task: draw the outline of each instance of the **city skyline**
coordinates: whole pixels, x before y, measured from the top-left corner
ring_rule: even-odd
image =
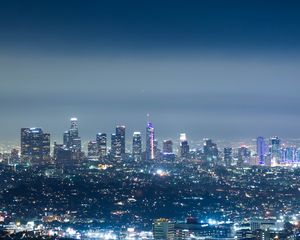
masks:
[[[158,129],[159,130],[158,135],[155,135],[155,140],[163,141],[169,139],[174,140],[179,143],[180,141],[181,134],[185,134],[188,135],[188,139],[196,144],[196,145],[204,139],[209,138],[230,143],[231,141],[236,142],[240,141],[246,144],[256,141],[257,136],[261,135],[267,138],[270,138],[279,136],[286,141],[296,141],[300,139],[298,136],[292,137],[285,135],[280,135],[275,132],[271,135],[257,134],[251,134],[243,136],[221,136],[210,134],[204,135],[204,133],[197,135],[193,134],[193,129],[189,132],[185,131],[185,129],[175,129],[176,125],[174,128],[175,130],[171,133],[164,135],[164,131],[159,128]],[[123,124],[112,124],[109,126],[107,131],[102,130],[105,128],[92,127],[96,130],[90,134],[88,134],[83,127],[90,124],[85,123],[76,117],[66,118],[69,119],[76,118],[79,123],[80,127],[80,133],[82,140],[85,146],[95,135],[95,134],[102,133],[108,134],[110,140],[112,134],[114,134],[114,129],[119,126],[123,126],[126,127],[126,132],[127,132],[125,140],[127,145],[132,140],[130,134],[135,134],[133,133],[138,132],[144,137],[146,137],[147,132],[145,129],[145,125],[148,121],[148,114],[147,114],[146,120],[141,128],[135,127],[131,124],[127,125]],[[66,119],[63,119],[58,129],[62,129],[62,132],[58,132],[58,130],[49,130],[50,128],[45,125],[41,126],[41,125],[28,124],[20,127],[23,128],[23,127],[30,128],[40,128],[45,130],[51,133],[51,142],[60,142],[64,134],[66,126]],[[6,143],[19,144],[20,139],[19,132],[16,128],[13,135],[17,135],[16,138],[1,138],[0,143],[4,144]],[[155,122],[155,129],[157,130],[157,126],[160,126],[160,124]],[[150,123],[153,123],[152,119]]]
[[[0,238],[5,240],[34,239],[56,240],[71,239],[93,240],[97,239],[122,240],[210,240],[214,239],[241,240],[300,240],[300,80],[300,1],[292,0],[201,0],[42,0],[0,0]]]

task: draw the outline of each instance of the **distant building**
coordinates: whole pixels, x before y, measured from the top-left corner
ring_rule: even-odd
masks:
[[[68,148],[63,144],[57,144],[56,142],[54,143],[53,156],[54,160],[56,165],[59,167],[68,167],[73,165],[74,163],[74,161],[72,159],[72,153],[70,149]]]
[[[175,159],[175,154],[173,152],[173,144],[172,140],[164,140],[163,143],[163,150],[161,155],[161,159],[167,161],[174,161]]]
[[[251,151],[245,146],[241,146],[243,147],[238,148],[237,161],[237,166],[241,167],[245,165],[248,165],[250,163]]]
[[[218,158],[218,151],[217,144],[213,143],[211,139],[205,138],[204,141],[203,147],[203,151],[204,159],[208,162],[216,162]]]
[[[172,140],[164,140],[163,143],[163,153],[173,153],[173,144]]]
[[[190,150],[186,135],[185,133],[181,133],[180,136],[180,150],[179,148],[180,153],[180,157],[185,159],[189,158],[189,152]]]
[[[232,148],[230,147],[225,147],[224,150],[224,162],[226,166],[231,166],[232,162],[232,156],[233,158],[232,153]]]
[[[97,144],[98,152],[99,159],[104,159],[107,155],[107,134],[103,133],[98,133],[96,136],[96,140]]]
[[[88,146],[88,157],[90,158],[97,159],[98,157],[98,149],[97,142],[95,141],[89,141]]]
[[[280,147],[281,149],[280,142],[281,142],[279,138],[276,135],[275,137],[271,137],[270,140],[270,147],[271,157],[274,162],[279,163],[280,161]]]
[[[181,237],[186,237],[186,230],[196,238],[194,239],[233,239],[234,232],[233,229],[233,224],[225,224],[212,225],[205,223],[190,223],[186,222],[188,223],[175,223],[175,227],[176,239],[191,239],[188,235],[187,237],[189,238],[183,238]]]
[[[79,137],[78,124],[78,119],[73,117],[73,118],[70,119],[71,125],[69,130],[65,132],[63,136],[64,144],[66,148],[70,149],[76,159],[80,156],[81,150],[81,138]]]
[[[21,163],[20,162],[19,155],[19,151],[16,149],[12,149],[11,152],[10,157],[9,164],[13,165]]]
[[[42,129],[40,128],[22,128],[21,131],[21,154],[22,160],[33,165],[39,165],[45,163],[45,161],[49,159],[50,157],[50,134],[48,133],[43,133]]]
[[[259,164],[264,164],[265,162],[266,149],[266,145],[263,137],[259,136],[261,137],[257,137],[256,147],[257,151],[258,160]]]
[[[146,158],[147,160],[151,160],[155,159],[154,139],[154,128],[151,122],[149,122],[147,123],[146,132]]]
[[[252,218],[251,220],[250,218],[249,225],[250,223],[250,228],[252,231],[260,229],[262,230],[266,230],[272,228],[274,228],[276,223],[276,220],[272,219],[260,219]],[[283,229],[283,224],[282,227]]]
[[[121,150],[121,155],[124,156],[125,154],[126,149],[125,142],[125,126],[117,126],[116,129],[116,137],[118,138],[121,145],[120,148],[121,146],[120,152]]]
[[[156,220],[155,221],[153,225],[153,236],[155,240],[174,240],[175,238],[175,231],[174,226],[175,226],[174,222],[169,221],[171,220],[161,218]]]
[[[111,153],[110,151],[111,159],[115,161],[116,161],[120,160],[122,155],[121,154],[121,140],[119,136],[117,136],[114,132],[111,136]]]
[[[44,133],[43,136],[43,155],[44,161],[49,163],[50,161],[50,133]]]
[[[136,161],[140,161],[142,156],[142,142],[141,133],[139,132],[134,132],[133,134],[132,151],[132,156],[135,162]]]

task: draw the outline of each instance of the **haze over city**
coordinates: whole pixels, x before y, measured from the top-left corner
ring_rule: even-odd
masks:
[[[200,139],[204,137],[233,138],[254,138],[258,135],[298,138],[300,112],[298,107],[299,95],[300,57],[300,25],[299,2],[293,0],[284,5],[281,1],[188,1],[91,1],[90,5],[82,1],[5,1],[1,3],[0,20],[0,107],[2,111],[0,122],[1,137],[6,140],[19,141],[19,129],[25,126],[42,127],[50,132],[54,139],[59,139],[67,126],[66,120],[73,116],[78,116],[82,137],[88,139],[100,131],[110,133],[118,123],[126,126],[129,132],[144,131],[147,113],[151,114],[151,120],[155,123],[158,138],[176,137],[181,132],[186,132],[191,139]]]

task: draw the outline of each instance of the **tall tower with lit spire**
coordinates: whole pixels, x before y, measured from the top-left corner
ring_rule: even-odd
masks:
[[[147,118],[146,135],[146,159],[149,160],[153,160],[155,158],[154,143],[154,128],[152,124],[149,119],[149,114],[147,114]]]

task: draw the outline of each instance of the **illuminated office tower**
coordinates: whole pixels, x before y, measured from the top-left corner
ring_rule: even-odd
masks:
[[[154,159],[159,160],[161,159],[161,154],[162,152],[160,148],[159,150],[158,142],[157,138],[156,140],[155,138],[153,142],[154,148]]]
[[[149,122],[147,123],[146,132],[146,158],[147,160],[151,160],[155,159],[154,141],[154,128],[151,122]]]
[[[279,138],[275,136],[275,137],[270,138],[270,146],[271,146],[270,148],[271,156],[274,161],[279,162],[280,160],[280,140]]]
[[[280,161],[281,163],[285,163],[287,159],[286,160],[287,150],[286,148],[281,148],[280,151]]]
[[[43,164],[45,160],[50,158],[50,134],[46,133],[43,133],[42,129],[40,128],[22,128],[21,131],[21,154],[22,160],[29,163],[33,165],[36,165]]]
[[[232,148],[228,147],[225,147],[224,150],[224,161],[226,166],[231,166],[232,160]]]
[[[292,163],[296,162],[297,158],[297,149],[294,147],[287,147],[286,150],[286,162],[288,163]]]
[[[70,138],[69,131],[65,131],[63,137],[63,145],[68,148],[70,147]]]
[[[74,117],[70,119],[71,125],[69,130],[64,133],[63,138],[63,142],[66,148],[70,149],[74,155],[74,156],[76,159],[80,157],[79,156],[81,152],[81,138],[79,137],[78,128],[78,119]]]
[[[70,119],[71,123],[71,126],[69,130],[71,140],[72,139],[73,139],[78,137],[78,119],[73,117],[73,118]]]
[[[180,136],[180,154],[181,158],[189,158],[189,146],[186,135],[185,133],[181,133]]]
[[[161,156],[162,159],[160,160],[169,161],[174,161],[176,157],[174,153],[173,152],[173,144],[172,140],[164,140],[163,143],[163,150]]]
[[[237,166],[242,167],[242,166],[250,164],[251,152],[246,146],[241,146],[243,147],[238,148],[238,153]]]
[[[173,144],[172,140],[164,140],[163,143],[163,153],[173,153]]]
[[[218,158],[218,152],[217,145],[214,143],[213,143],[211,139],[205,138],[204,141],[203,147],[204,159],[209,162],[216,161]]]
[[[116,134],[112,134],[111,137],[111,156],[112,160],[117,161],[121,159],[121,139]]]
[[[50,158],[50,133],[44,133],[43,136],[43,157],[44,161],[49,163],[51,159]]]
[[[89,141],[88,146],[88,157],[92,159],[94,159],[98,158],[98,149],[97,142],[95,141]]]
[[[125,153],[126,148],[125,145],[125,126],[117,126],[116,129],[116,133],[117,139],[118,137],[121,145],[121,155],[124,155]]]
[[[68,167],[73,165],[74,163],[74,161],[72,161],[72,154],[71,150],[67,148],[64,144],[57,144],[55,141],[54,144],[53,155],[55,163],[58,167]]]
[[[32,139],[30,128],[22,128],[21,131],[21,156],[23,160],[28,157],[28,159],[31,155],[31,137]]]
[[[258,160],[259,164],[264,164],[265,160],[264,162],[265,158],[264,160],[266,153],[266,145],[263,137],[257,137],[257,152]]]
[[[139,161],[141,160],[142,150],[142,144],[141,133],[139,132],[134,132],[133,134],[132,151],[132,156],[134,160],[135,161]]]
[[[104,133],[98,133],[96,136],[96,140],[98,148],[98,153],[99,159],[102,159],[106,157],[107,153],[107,135]]]
[[[16,149],[12,149],[11,152],[10,157],[9,164],[13,165],[21,163],[19,161],[19,151]]]
[[[157,219],[153,224],[153,236],[155,240],[174,240],[175,236],[175,226],[174,222],[169,221],[171,220],[160,218],[162,219]]]
[[[73,152],[77,153],[81,153],[81,138],[79,137],[77,138],[76,138],[72,140],[73,144],[72,146]]]

